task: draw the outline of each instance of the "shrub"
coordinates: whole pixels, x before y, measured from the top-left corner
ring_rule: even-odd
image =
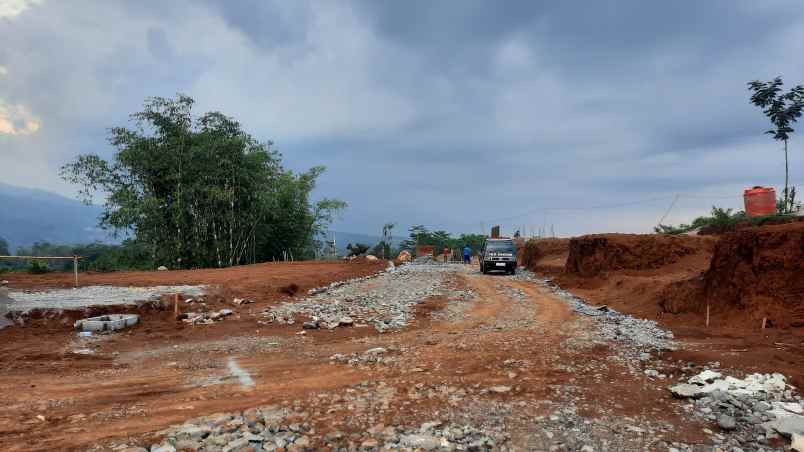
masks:
[[[47,263],[42,261],[32,261],[28,268],[28,272],[32,274],[44,274],[50,271],[49,267]]]

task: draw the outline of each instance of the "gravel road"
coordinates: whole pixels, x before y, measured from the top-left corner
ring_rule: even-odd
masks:
[[[790,441],[776,431],[750,426],[737,409],[746,403],[735,398],[711,396],[696,403],[674,397],[668,388],[694,379],[703,369],[718,370],[718,363],[693,363],[674,360],[670,351],[684,347],[655,323],[591,305],[527,271],[513,276],[482,275],[473,267],[460,265],[415,264],[329,287],[267,309],[243,308],[226,323],[242,325],[237,336],[215,334],[216,325],[197,327],[193,336],[166,335],[164,342],[152,343],[148,352],[136,347],[137,329],[129,339],[110,337],[93,343],[93,363],[110,363],[61,380],[54,389],[36,379],[37,390],[59,407],[44,412],[15,399],[6,401],[21,422],[36,422],[38,412],[45,418],[50,445],[68,445],[91,450],[145,451],[202,450],[422,450],[721,451],[785,450]],[[93,377],[105,381],[87,394],[73,393],[68,401],[60,398],[61,387],[83,384]],[[783,388],[784,406],[795,407],[801,400],[794,388]],[[10,450],[25,450],[20,443],[0,443]],[[757,401],[747,409],[759,410]]]

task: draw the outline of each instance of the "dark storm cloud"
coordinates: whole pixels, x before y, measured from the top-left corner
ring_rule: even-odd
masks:
[[[782,168],[777,144],[761,134],[768,128],[760,112],[748,104],[747,80],[783,74],[788,82],[804,82],[804,19],[796,1],[506,1],[360,1],[349,2],[207,1],[200,2],[33,2],[20,14],[0,20],[0,67],[0,106],[22,121],[33,119],[42,123],[36,134],[0,136],[0,177],[9,182],[65,190],[55,175],[56,168],[79,152],[96,151],[109,156],[105,128],[124,124],[147,96],[188,93],[197,99],[197,111],[218,110],[234,116],[258,139],[275,141],[291,168],[302,170],[322,163],[330,168],[320,181],[319,194],[344,198],[353,205],[336,228],[372,233],[388,220],[468,231],[499,217],[517,225],[552,222],[564,234],[612,229],[647,231],[677,192],[735,195],[735,208],[743,185],[779,184]],[[680,201],[676,221],[731,199],[702,198]],[[555,206],[597,206],[644,199],[648,202],[621,209],[592,209],[587,214],[555,215]],[[794,141],[793,169],[800,167]]]

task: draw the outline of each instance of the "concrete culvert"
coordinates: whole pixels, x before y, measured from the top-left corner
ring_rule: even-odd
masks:
[[[74,325],[75,329],[79,331],[89,331],[93,332],[112,331],[120,330],[137,324],[139,320],[139,316],[134,314],[114,314],[95,317],[93,317],[76,321]]]

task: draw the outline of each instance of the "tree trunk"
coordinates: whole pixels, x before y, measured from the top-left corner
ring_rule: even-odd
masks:
[[[785,162],[785,177],[784,200],[784,211],[781,213],[788,213],[792,210],[791,208],[789,196],[789,172],[788,149],[788,144],[787,140],[784,140]]]

